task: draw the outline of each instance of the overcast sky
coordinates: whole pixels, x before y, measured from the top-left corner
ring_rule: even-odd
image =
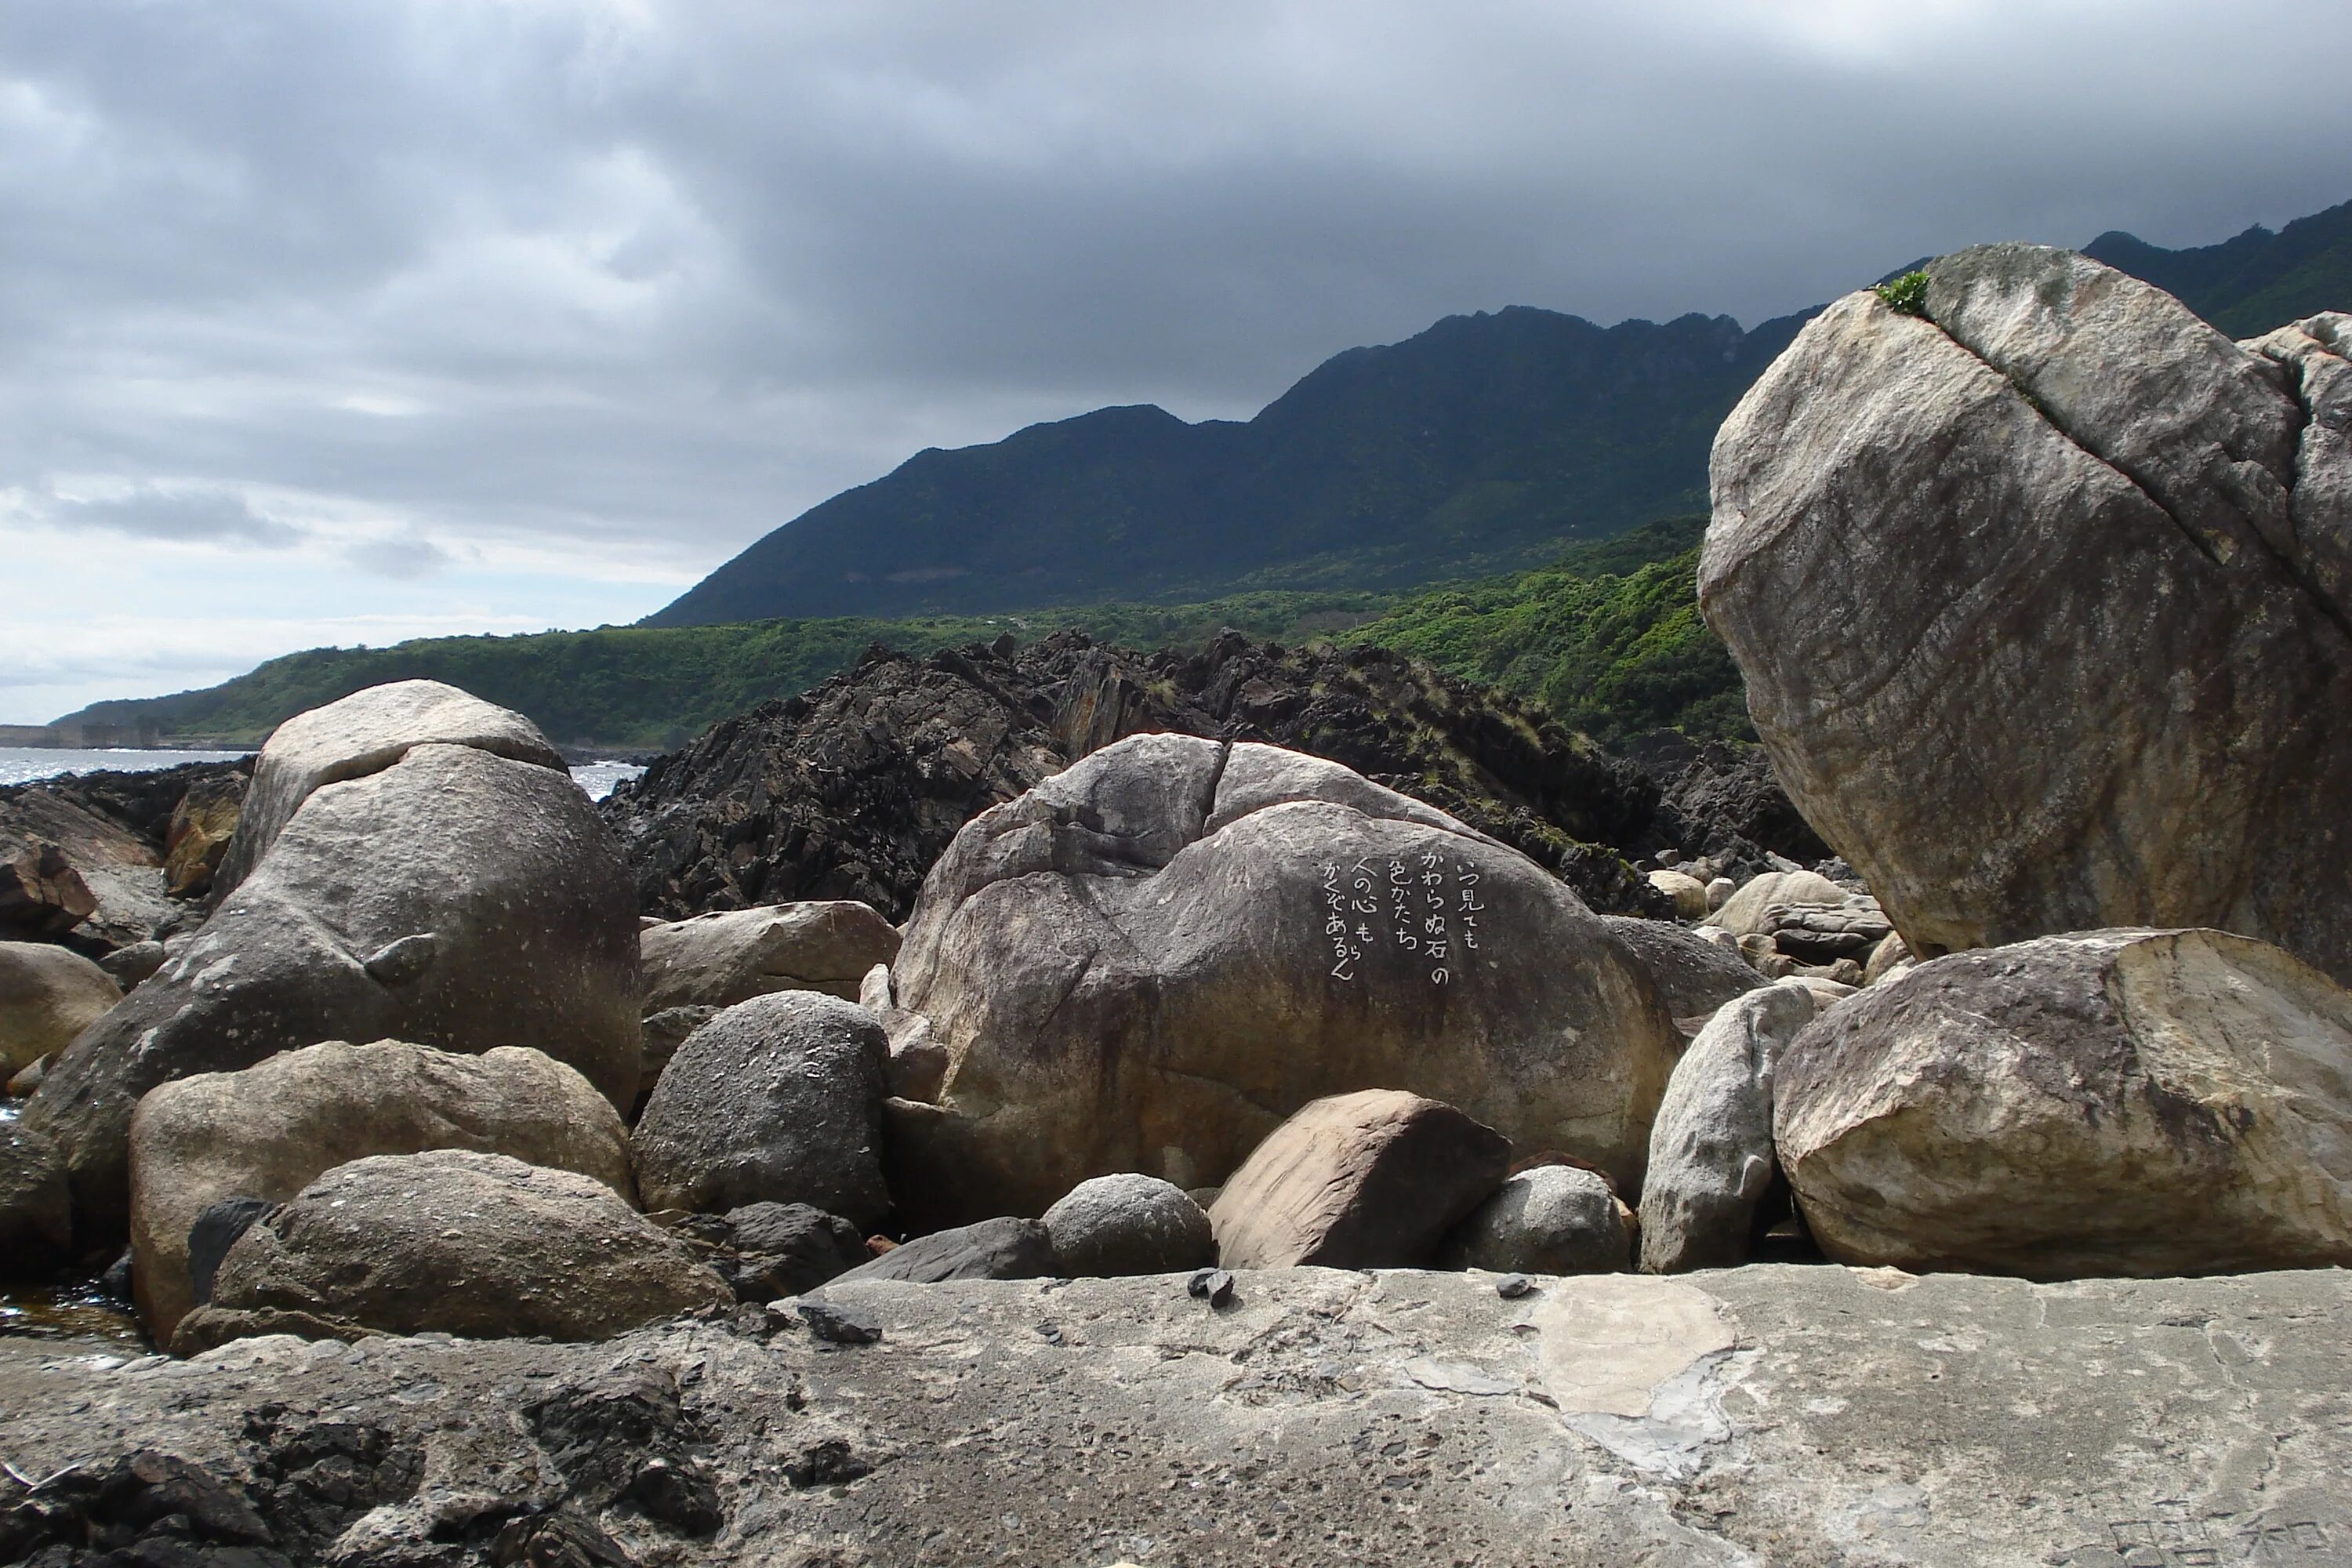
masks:
[[[1829,299],[1915,257],[2000,237],[2079,244],[2113,226],[2166,245],[2204,244],[2352,198],[2352,97],[2321,62],[2343,58],[2343,0],[1962,0],[1229,4],[742,0],[4,0],[0,32],[0,721],[43,721],[91,700],[197,687],[300,647],[633,621],[798,510],[929,446],[962,446],[1108,403],[1157,402],[1187,417],[1246,416],[1332,352],[1411,335],[1444,315],[1523,302],[1612,321],[1705,310],[1754,321]]]

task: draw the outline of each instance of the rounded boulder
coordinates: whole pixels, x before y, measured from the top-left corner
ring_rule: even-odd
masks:
[[[1082,1183],[1046,1210],[1043,1217],[1063,1270],[1074,1276],[1109,1277],[1174,1272],[1213,1264],[1217,1247],[1208,1215],[1183,1190],[1158,1178],[1131,1172],[1093,1178]]]
[[[759,1202],[804,1204],[867,1227],[879,1223],[891,1205],[880,1160],[883,1070],[888,1045],[878,1021],[856,1004],[816,992],[791,991],[755,998],[719,1012],[681,1043],[648,1098],[633,1134],[640,1191],[650,1207],[719,1212]]]
[[[694,1309],[730,1303],[733,1294],[716,1272],[695,1259],[684,1243],[630,1209],[610,1188],[590,1177],[524,1164],[501,1155],[446,1150],[359,1160],[325,1172],[291,1200],[254,1220],[227,1249],[214,1278],[211,1301],[183,1319],[173,1344],[183,1354],[287,1321],[320,1325],[338,1334],[440,1332],[479,1338],[543,1335],[562,1341],[598,1340]]]

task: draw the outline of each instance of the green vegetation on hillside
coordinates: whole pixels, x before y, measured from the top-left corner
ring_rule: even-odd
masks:
[[[1740,678],[1726,648],[1697,616],[1694,582],[1705,519],[1693,517],[1654,523],[1608,542],[1620,548],[1606,564],[1580,552],[1553,567],[1440,589],[1414,597],[1349,634],[1355,638],[1398,649],[1455,673],[1490,682],[1542,702],[1565,722],[1607,742],[1652,729],[1676,727],[1696,738],[1750,737]]]
[[[273,660],[221,686],[164,698],[96,704],[65,722],[152,723],[166,732],[256,742],[283,719],[374,683],[416,678],[440,679],[528,714],[559,742],[618,750],[673,748],[717,720],[821,683],[876,643],[919,654],[1011,634],[1024,643],[1074,626],[1103,641],[1140,648],[1198,646],[1226,626],[1281,642],[1380,643],[1544,701],[1570,722],[1605,739],[1672,723],[1705,736],[1744,731],[1739,680],[1727,655],[1696,617],[1692,582],[1703,519],[1681,517],[1576,548],[1548,568],[1414,593],[1255,592],[1188,605],[1114,604],[992,616],[942,616],[895,621],[850,618],[424,639],[381,649],[317,649]]]

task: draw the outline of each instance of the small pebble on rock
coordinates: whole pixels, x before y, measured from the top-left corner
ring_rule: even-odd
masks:
[[[1188,1280],[1187,1292],[1194,1298],[1206,1300],[1213,1309],[1225,1306],[1234,1299],[1234,1282],[1232,1274],[1224,1269],[1204,1268],[1194,1272]]]
[[[1535,1288],[1533,1282],[1524,1274],[1513,1273],[1502,1277],[1497,1282],[1496,1287],[1498,1296],[1506,1300],[1515,1300],[1529,1294]]]
[[[884,1337],[878,1325],[839,1306],[825,1302],[803,1300],[796,1303],[799,1315],[815,1339],[841,1345],[861,1345],[877,1342]]]

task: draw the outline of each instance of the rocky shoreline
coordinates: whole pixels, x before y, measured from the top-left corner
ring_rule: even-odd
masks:
[[[1503,699],[1385,654],[1221,642],[1200,655],[1136,655],[1076,639],[866,661],[816,693],[726,723],[597,807],[530,721],[434,681],[376,686],[288,721],[245,773],[10,794],[0,1011],[15,1116],[0,1120],[0,1269],[98,1273],[168,1355],[0,1337],[0,1556],[40,1563],[347,1564],[1360,1561],[2125,1563],[2346,1559],[2352,1030],[2333,700],[2352,654],[2338,617],[2352,528],[2352,320],[2231,345],[2158,292],[2061,252],[1996,247],[1933,263],[1915,289],[1854,296],[1811,322],[1724,428],[1702,601],[1744,663],[1769,760],[1650,738],[1650,774]],[[2053,548],[2074,565],[2029,614],[1998,594]],[[2293,796],[2299,827],[2266,837],[2245,805]]]

